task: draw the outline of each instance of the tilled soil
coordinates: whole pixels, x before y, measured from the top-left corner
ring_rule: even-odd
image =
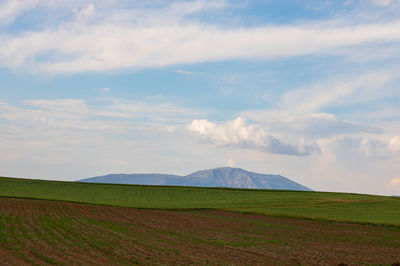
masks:
[[[0,265],[44,265],[48,264],[85,265],[154,264],[230,264],[245,265],[338,265],[342,263],[349,265],[390,265],[400,261],[400,228],[324,222],[309,220],[272,217],[212,210],[166,211],[150,210],[39,200],[0,198]]]

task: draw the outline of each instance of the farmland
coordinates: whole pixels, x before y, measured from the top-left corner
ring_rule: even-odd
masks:
[[[11,265],[31,264],[35,265],[52,264],[63,265],[78,264],[82,265],[159,264],[248,264],[291,265],[295,264],[316,265],[360,264],[373,265],[389,265],[400,261],[400,198],[356,194],[267,190],[121,185],[63,182],[7,178],[0,178],[0,264]]]
[[[119,185],[64,182],[8,178],[0,178],[0,196],[30,198],[86,203],[136,208],[180,210],[185,209],[211,209],[286,217],[305,218],[318,220],[337,221],[367,224],[380,224],[400,226],[400,198],[344,193],[310,192],[267,190],[212,188],[149,186]]]
[[[195,210],[173,211],[151,210],[62,202],[58,201],[0,198],[0,263],[13,265],[34,264],[38,265],[55,264],[61,265],[82,264],[100,265],[131,264],[233,264],[291,265],[298,264],[310,265],[367,264],[384,264],[389,265],[400,260],[400,228],[340,223],[332,223],[310,220],[235,213],[216,210]]]

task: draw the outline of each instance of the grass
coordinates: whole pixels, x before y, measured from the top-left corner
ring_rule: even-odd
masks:
[[[215,209],[233,211],[237,212],[312,219],[332,221],[340,221],[369,224],[378,224],[400,226],[400,198],[359,194],[341,193],[295,191],[212,188],[157,186],[122,185],[50,181],[0,177],[0,196],[76,202],[116,206],[155,209],[172,209],[176,210],[189,209]]]

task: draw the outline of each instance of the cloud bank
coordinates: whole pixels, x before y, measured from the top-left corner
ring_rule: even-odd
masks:
[[[271,134],[259,125],[256,124],[248,125],[244,118],[239,117],[234,120],[217,124],[204,119],[198,120],[193,120],[191,124],[188,126],[189,130],[193,132],[197,135],[204,141],[219,147],[224,146],[228,146],[249,149],[253,149],[268,153],[304,156],[319,152],[319,148],[315,143],[307,142],[303,139],[299,139],[296,143],[292,143],[275,134]]]
[[[317,113],[304,116],[294,117],[262,124],[248,124],[245,118],[241,117],[226,122],[216,123],[204,119],[194,120],[188,125],[188,129],[193,133],[204,143],[212,144],[216,147],[234,147],[242,149],[249,149],[261,151],[266,153],[305,156],[322,152],[318,144],[320,140],[331,142],[331,147],[335,147],[340,151],[347,151],[354,154],[380,159],[390,158],[398,151],[400,151],[400,138],[395,136],[389,137],[374,137],[377,135],[382,135],[385,131],[377,127],[368,126],[349,121],[341,120],[334,115],[325,113]]]

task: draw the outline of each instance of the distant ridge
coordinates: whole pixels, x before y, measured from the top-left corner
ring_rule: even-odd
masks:
[[[240,168],[222,167],[218,168],[198,171],[185,176],[162,174],[111,174],[78,180],[78,182],[106,183],[125,184],[152,185],[192,186],[201,187],[221,187],[244,188],[269,189],[279,189],[292,190],[311,191],[311,189],[280,175],[273,175],[261,174],[247,171]]]

